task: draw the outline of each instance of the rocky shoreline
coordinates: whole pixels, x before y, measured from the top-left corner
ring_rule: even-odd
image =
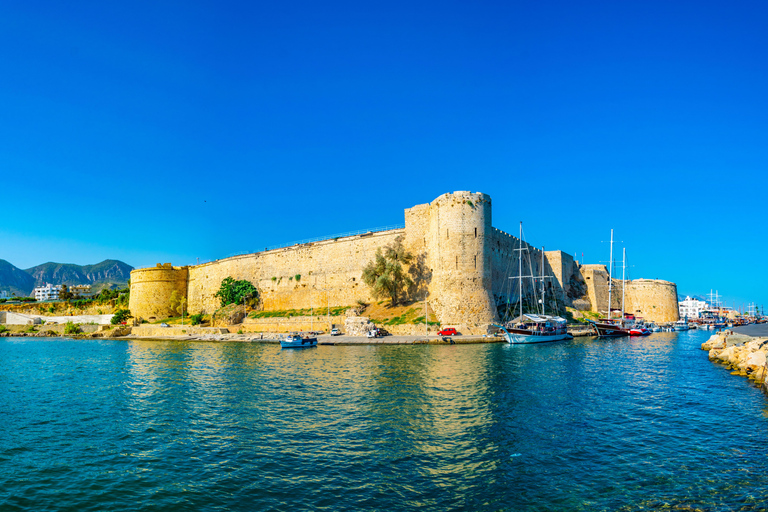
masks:
[[[709,359],[723,364],[732,370],[732,374],[744,376],[765,387],[768,383],[768,337],[754,337],[741,334],[737,334],[732,331],[724,331],[714,335],[706,342],[701,345],[702,350],[708,351]]]

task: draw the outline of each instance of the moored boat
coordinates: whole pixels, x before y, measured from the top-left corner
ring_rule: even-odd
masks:
[[[673,325],[673,329],[676,331],[685,331],[689,330],[689,327],[687,321],[683,320],[677,320]]]
[[[282,348],[309,348],[317,346],[317,337],[304,337],[299,334],[294,333],[284,338],[279,340]]]
[[[567,333],[566,320],[560,317],[546,315],[530,314],[524,314],[505,325],[501,325],[497,326],[504,332],[503,337],[511,344],[523,344],[559,341],[573,338]]]
[[[599,321],[589,320],[597,332],[597,336],[602,337],[611,337],[630,336],[630,331],[622,326],[619,322],[613,320],[601,319]]]

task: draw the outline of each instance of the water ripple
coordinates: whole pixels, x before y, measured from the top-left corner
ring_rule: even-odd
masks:
[[[697,333],[664,333],[640,340],[578,339],[568,343],[524,347],[501,345],[319,347],[309,351],[283,351],[272,345],[251,344],[0,338],[0,406],[4,425],[0,440],[0,509],[5,510],[408,510],[418,508],[438,510],[765,510],[768,499],[768,407],[764,393],[707,360]]]

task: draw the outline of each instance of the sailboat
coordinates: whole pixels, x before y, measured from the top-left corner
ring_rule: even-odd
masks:
[[[523,247],[522,221],[520,227],[520,244],[518,260],[518,275],[509,279],[518,279],[519,311],[519,316],[513,320],[502,325],[494,325],[503,331],[503,337],[511,344],[526,344],[558,341],[573,338],[567,333],[566,320],[558,316],[545,315],[545,303],[544,299],[545,289],[544,282],[545,278],[544,273],[544,252],[542,247],[541,277],[542,283],[542,310],[540,314],[524,314],[522,288],[523,278],[537,279],[534,275],[522,276],[522,266],[523,252],[529,249]]]
[[[608,296],[608,305],[609,319],[588,320],[595,328],[598,337],[611,337],[630,336],[632,332],[625,326],[624,311],[624,290],[626,285],[623,279],[622,292],[622,314],[621,319],[617,320],[613,319],[611,314],[612,300],[612,278],[613,256],[613,229],[611,230],[610,251],[610,259],[608,271],[609,274],[608,279],[609,283]],[[626,258],[626,249],[623,256]],[[626,268],[626,264],[624,264],[624,272]]]

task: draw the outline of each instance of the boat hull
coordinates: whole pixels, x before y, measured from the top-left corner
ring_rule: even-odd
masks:
[[[593,321],[589,321],[594,327],[597,332],[597,337],[615,337],[630,336],[629,330],[620,327],[616,325],[610,324],[601,323]]]
[[[572,339],[572,336],[567,333],[539,334],[526,334],[511,332],[507,332],[503,335],[509,344],[528,344],[550,342]]]
[[[282,348],[295,348],[299,349],[317,347],[317,338],[289,338],[287,339],[281,339],[280,342]]]

